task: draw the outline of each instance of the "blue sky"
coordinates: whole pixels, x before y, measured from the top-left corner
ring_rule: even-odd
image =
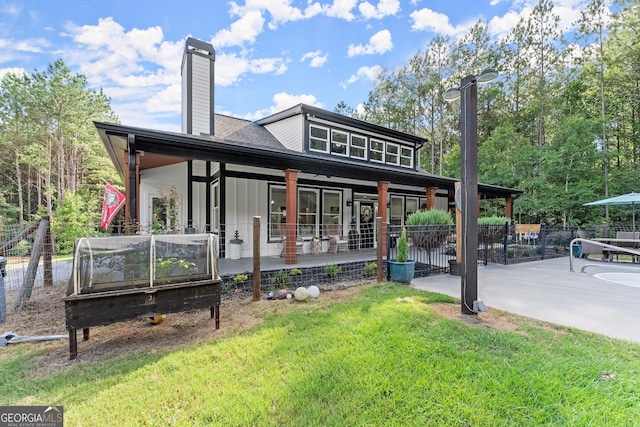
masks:
[[[220,113],[251,119],[258,119],[301,102],[332,110],[342,99],[353,108],[365,101],[381,68],[395,69],[425,47],[436,33],[458,38],[480,18],[489,22],[491,35],[497,39],[505,35],[521,16],[528,14],[537,1],[529,0],[209,0],[176,1],[172,0],[26,0],[3,0],[0,4],[0,73],[42,70],[60,57],[74,71],[86,75],[92,88],[102,87],[112,101],[112,106],[122,123],[135,126],[178,131],[180,126],[180,65],[186,37],[192,37],[212,43],[216,51],[215,110]],[[584,0],[557,0],[553,3],[565,29],[577,19]]]

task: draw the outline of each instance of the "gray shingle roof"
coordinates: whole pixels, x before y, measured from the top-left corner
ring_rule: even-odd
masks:
[[[263,127],[253,122],[246,120],[219,114],[214,114],[214,126],[215,138],[223,140],[224,142],[251,147],[257,147],[270,150],[286,152],[291,151],[286,148],[267,130]]]

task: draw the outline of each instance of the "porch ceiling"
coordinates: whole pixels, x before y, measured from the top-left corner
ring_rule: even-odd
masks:
[[[140,159],[140,169],[192,159],[266,168],[278,170],[295,169],[305,173],[361,180],[365,178],[370,181],[387,181],[394,184],[424,187],[435,187],[448,190],[454,188],[456,179],[431,175],[425,172],[408,169],[400,169],[366,163],[359,163],[332,157],[323,157],[286,150],[276,150],[242,145],[209,135],[201,136],[139,128],[110,123],[94,122],[94,123],[113,162],[121,176],[125,176],[125,152],[127,148],[127,135],[134,135],[136,150],[145,152]],[[479,184],[479,191],[486,197],[498,197],[517,196],[521,191],[502,187]]]

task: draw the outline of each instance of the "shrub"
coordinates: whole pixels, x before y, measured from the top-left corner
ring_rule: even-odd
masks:
[[[446,212],[438,209],[430,209],[432,210],[421,211],[417,211],[411,214],[407,219],[405,225],[450,225],[454,224],[454,219],[450,212]]]
[[[425,226],[423,227],[409,227],[409,234],[417,248],[428,250],[433,249],[441,245],[450,233],[451,231],[449,226],[454,224],[453,216],[448,212],[435,209],[425,211],[419,211],[412,213],[407,219],[406,226]]]
[[[333,279],[341,272],[341,268],[340,268],[335,264],[329,264],[325,266],[325,273],[329,278]]]
[[[478,218],[478,225],[504,225],[505,223],[509,223],[510,221],[507,217],[501,216],[489,216],[491,217],[486,217]]]
[[[281,286],[281,287],[285,287],[289,285],[291,282],[291,278],[289,274],[283,270],[279,270],[276,274],[273,280],[273,284],[274,283]]]
[[[407,262],[409,257],[408,250],[409,252],[409,247],[407,239],[406,229],[403,227],[400,237],[398,241],[397,250],[396,262],[400,262],[402,263]]]
[[[234,283],[237,285],[241,285],[245,283],[248,279],[248,275],[246,274],[237,274],[233,279]]]
[[[510,258],[514,258],[515,256],[516,250],[513,248],[508,248],[507,251],[507,257]]]
[[[295,276],[302,275],[302,271],[301,270],[297,268],[293,268],[290,272],[290,276]]]
[[[364,268],[364,272],[365,276],[370,276],[374,274],[377,270],[377,263],[375,262],[374,262],[367,264]]]

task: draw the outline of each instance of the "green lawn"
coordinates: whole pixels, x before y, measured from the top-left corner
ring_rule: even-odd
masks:
[[[32,346],[25,345],[7,353],[0,352],[0,405],[64,405],[66,426],[371,426],[625,426],[640,422],[640,345],[557,327],[545,327],[521,318],[515,318],[516,330],[508,332],[463,323],[438,316],[431,305],[436,302],[454,302],[451,298],[387,283],[364,286],[349,299],[338,301],[320,298],[301,303],[290,301],[272,302],[291,305],[291,311],[270,315],[263,324],[238,335],[166,353],[143,353],[97,363],[74,364],[44,379],[37,372],[38,357]]]

